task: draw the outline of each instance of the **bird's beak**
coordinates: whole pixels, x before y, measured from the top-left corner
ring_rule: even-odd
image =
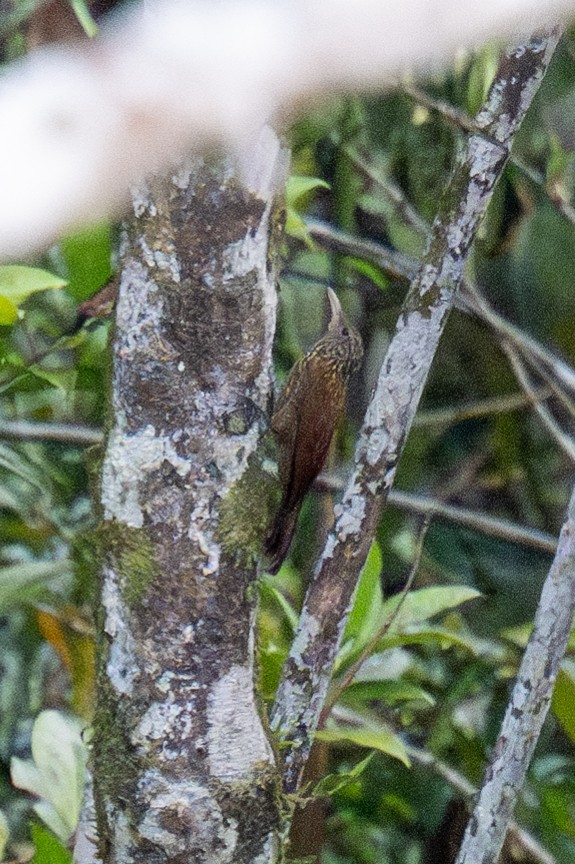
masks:
[[[338,297],[332,289],[328,287],[327,290],[328,299],[330,304],[330,308],[331,314],[328,329],[331,331],[335,330],[339,325],[343,319],[343,315],[340,303]]]

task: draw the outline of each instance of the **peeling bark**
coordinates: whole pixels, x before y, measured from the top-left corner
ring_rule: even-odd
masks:
[[[121,276],[114,347],[111,426],[102,473],[104,558],[102,572],[98,689],[93,765],[100,854],[105,862],[265,862],[273,860],[276,843],[278,773],[254,692],[253,604],[247,591],[256,574],[252,559],[222,542],[219,520],[224,498],[243,476],[260,439],[271,390],[271,355],[276,309],[275,264],[270,236],[279,220],[274,200],[285,179],[287,155],[269,129],[264,131],[257,151],[259,195],[243,191],[229,162],[195,159],[133,193],[134,215],[125,230],[121,254]]]

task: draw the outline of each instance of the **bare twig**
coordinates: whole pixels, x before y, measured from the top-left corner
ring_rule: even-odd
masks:
[[[420,264],[417,260],[373,241],[357,238],[347,232],[319,220],[307,219],[306,226],[311,236],[325,247],[341,253],[363,258],[374,263],[391,276],[398,279],[411,282],[419,272]]]
[[[536,398],[536,389],[530,379],[524,364],[515,348],[506,341],[502,339],[501,346],[511,365],[517,380],[530,400],[535,411],[549,433],[570,459],[575,462],[575,441],[563,431],[547,407]]]
[[[362,158],[355,148],[348,146],[344,150],[352,161],[365,175],[379,186],[392,206],[399,220],[404,224],[408,225],[424,239],[428,236],[431,227],[419,214],[407,199],[402,189],[389,178],[385,176]]]
[[[406,749],[411,760],[425,767],[429,767],[442,778],[456,791],[465,798],[470,799],[477,793],[477,789],[461,774],[453,768],[437,758],[428,751],[408,745]],[[530,855],[539,864],[556,864],[555,858],[530,834],[512,820],[509,825],[509,833],[522,849]]]
[[[575,369],[566,363],[533,338],[498,314],[490,305],[477,287],[469,282],[465,282],[463,291],[459,298],[459,303],[466,311],[470,311],[481,319],[487,324],[502,338],[513,344],[532,365],[536,359],[547,368],[555,380],[562,383],[569,392],[575,395]]]
[[[472,135],[455,168],[432,229],[429,248],[408,294],[367,412],[356,452],[356,467],[341,504],[336,509],[336,523],[319,562],[305,600],[299,625],[279,686],[271,723],[283,745],[285,790],[296,790],[310,750],[312,732],[317,728],[358,575],[366,559],[388,493],[393,481],[399,456],[414,417],[432,361],[462,278],[467,256],[495,185],[504,167],[514,135],[540,83],[559,38],[557,32],[547,37],[537,36],[504,56],[486,103],[476,120],[487,137]]]
[[[413,84],[404,80],[400,82],[399,87],[406,95],[422,106],[430,110],[438,113],[446,120],[459,130],[471,134],[478,133],[478,128],[477,121],[465,112],[449,103],[445,101],[436,99],[431,96]]]
[[[490,397],[459,406],[422,411],[417,414],[413,426],[417,427],[450,426],[467,420],[481,418],[495,414],[508,413],[528,407],[533,404],[533,399],[528,397],[524,392],[502,396]],[[533,394],[538,402],[547,400],[552,394],[549,386],[536,388]]]
[[[507,520],[495,518],[479,512],[447,504],[438,500],[396,490],[391,490],[389,496],[389,503],[402,509],[425,515],[429,515],[502,540],[530,547],[547,553],[554,554],[557,546],[557,541],[553,536],[540,530],[517,525]]]
[[[466,832],[456,864],[482,864],[487,861],[497,861],[524,778],[534,752],[550,703],[555,682],[571,631],[575,606],[575,493],[574,489],[560,537],[556,555],[543,587],[531,637],[525,651],[509,704],[483,785]]]
[[[436,498],[399,490],[391,489],[388,495],[388,501],[390,505],[406,511],[456,524],[469,529],[504,541],[521,545],[554,555],[558,543],[553,535],[538,529],[526,527],[509,521],[466,508],[448,504]],[[314,487],[320,491],[342,491],[344,484],[340,479],[323,473],[315,482]]]
[[[0,420],[0,438],[12,439],[57,441],[71,444],[86,445],[100,444],[103,440],[103,432],[96,428],[86,427],[74,424],[4,420]]]

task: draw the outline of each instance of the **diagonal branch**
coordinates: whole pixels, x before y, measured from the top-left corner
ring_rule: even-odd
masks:
[[[507,160],[512,140],[537,90],[558,41],[558,33],[535,37],[504,55],[485,104],[475,120],[484,133],[470,135],[456,165],[435,220],[423,265],[412,282],[365,418],[356,453],[356,467],[341,504],[336,509],[336,523],[319,562],[305,600],[296,636],[280,682],[271,722],[283,746],[285,788],[289,793],[297,789],[324,702],[358,575],[363,567],[395,474],[397,463],[416,411],[437,347],[463,277],[465,264],[478,227]]]
[[[477,793],[477,789],[462,775],[451,766],[438,759],[431,752],[412,746],[407,746],[409,758],[423,766],[431,768],[437,775],[441,777],[457,792],[464,798],[470,799]],[[511,821],[509,825],[509,836],[538,864],[556,864],[555,858],[529,833],[515,822]]]
[[[469,314],[474,315],[492,330],[503,347],[507,343],[519,352],[540,377],[544,379],[569,412],[573,414],[568,393],[575,394],[575,370],[559,357],[521,329],[503,317],[493,309],[475,285],[465,279],[456,300],[457,307]],[[387,274],[402,281],[412,281],[418,273],[421,265],[417,259],[387,247],[376,241],[361,239],[321,221],[310,219],[306,222],[310,235],[324,247],[373,262]]]
[[[574,489],[560,537],[557,553],[543,587],[532,634],[522,660],[519,672],[494,751],[493,757],[467,829],[456,864],[481,864],[488,861],[497,861],[524,778],[534,752],[551,700],[554,685],[570,634],[575,608],[575,493]]]
[[[554,556],[557,546],[557,539],[552,535],[539,529],[521,525],[499,517],[490,516],[483,512],[449,504],[440,499],[402,490],[391,489],[388,494],[388,504],[401,510],[428,518],[458,525],[478,533],[511,543],[516,543]],[[321,474],[314,483],[314,488],[321,492],[341,492],[344,488],[344,483],[337,478],[326,474]]]
[[[533,408],[551,436],[571,460],[575,462],[575,442],[571,435],[565,433],[550,411],[537,397],[535,388],[524,364],[516,349],[508,342],[501,340],[501,346],[508,359],[517,380],[531,401]]]

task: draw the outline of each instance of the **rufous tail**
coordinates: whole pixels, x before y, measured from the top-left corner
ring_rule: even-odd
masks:
[[[264,550],[269,559],[266,570],[273,575],[278,572],[288,553],[294,533],[300,508],[300,502],[287,508],[285,504],[281,505],[273,523],[272,529],[265,542]]]

